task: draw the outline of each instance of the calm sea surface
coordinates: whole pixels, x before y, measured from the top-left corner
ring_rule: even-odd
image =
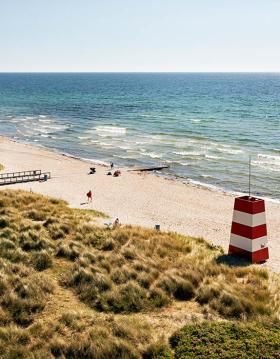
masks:
[[[252,190],[254,194],[280,199],[280,74],[181,74],[0,74],[0,133],[21,140],[55,149],[78,157],[130,166],[168,164],[170,168],[166,174],[176,175],[188,180],[235,191],[246,191],[248,180],[248,155],[252,154]]]

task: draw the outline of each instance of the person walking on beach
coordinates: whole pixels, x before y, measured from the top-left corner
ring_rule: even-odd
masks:
[[[92,192],[90,189],[89,192],[87,194],[87,202],[92,202]]]
[[[113,169],[114,165],[114,163],[112,162],[110,163],[111,171]]]

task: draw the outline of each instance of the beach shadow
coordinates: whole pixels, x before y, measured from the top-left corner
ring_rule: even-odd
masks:
[[[252,264],[250,261],[237,256],[224,254],[219,256],[215,259],[215,260],[217,264],[224,264],[230,267],[244,267],[248,266]]]
[[[87,202],[82,202],[84,203],[80,203],[80,205],[85,205],[89,203]]]

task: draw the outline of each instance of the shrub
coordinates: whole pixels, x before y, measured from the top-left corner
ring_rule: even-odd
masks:
[[[179,300],[188,300],[192,298],[194,296],[195,292],[193,285],[188,281],[184,280],[180,279],[182,280],[178,280],[176,284],[176,288],[174,292],[174,297]]]
[[[176,359],[193,358],[209,359],[214,358],[277,358],[280,354],[280,321],[272,321],[260,322],[249,322],[245,323],[239,322],[205,322],[188,325],[174,334],[170,340],[171,345],[175,352]]]
[[[154,278],[153,274],[143,272],[145,273],[140,273],[137,278],[138,283],[143,287],[147,289],[149,288],[154,280]]]
[[[0,219],[0,228],[2,229],[9,226],[9,220],[7,218],[3,217],[1,218]]]
[[[60,244],[58,247],[56,255],[59,257],[63,257],[73,261],[79,257],[80,256],[80,252],[79,247],[75,242],[69,242],[71,243]]]
[[[125,259],[130,260],[132,260],[136,258],[136,253],[135,249],[126,247],[123,251],[122,253]]]
[[[168,305],[171,301],[170,297],[161,289],[159,288],[153,288],[150,292],[149,299],[155,308],[156,307],[162,307]]]
[[[46,214],[43,210],[39,210],[34,209],[30,210],[26,213],[26,217],[34,221],[44,221],[46,218]]]
[[[203,286],[205,287],[200,288],[196,300],[201,304],[207,304],[213,300],[219,297],[221,289],[208,285]]]
[[[117,313],[126,312],[124,313],[138,312],[145,308],[149,307],[148,306],[147,294],[145,290],[140,287],[137,283],[131,281],[126,284],[119,286],[117,290],[114,290],[104,294],[97,306],[98,309],[107,311],[111,311]]]
[[[145,359],[172,359],[173,357],[172,351],[171,350],[168,345],[164,344],[166,343],[157,342],[150,345],[148,347],[144,352],[142,355],[142,358]]]
[[[34,253],[32,256],[32,263],[34,267],[37,271],[42,271],[48,268],[52,267],[52,257],[45,251],[40,251],[42,252]]]

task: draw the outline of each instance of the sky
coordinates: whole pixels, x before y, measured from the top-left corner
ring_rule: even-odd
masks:
[[[0,72],[228,72],[280,72],[280,0],[0,0]]]

